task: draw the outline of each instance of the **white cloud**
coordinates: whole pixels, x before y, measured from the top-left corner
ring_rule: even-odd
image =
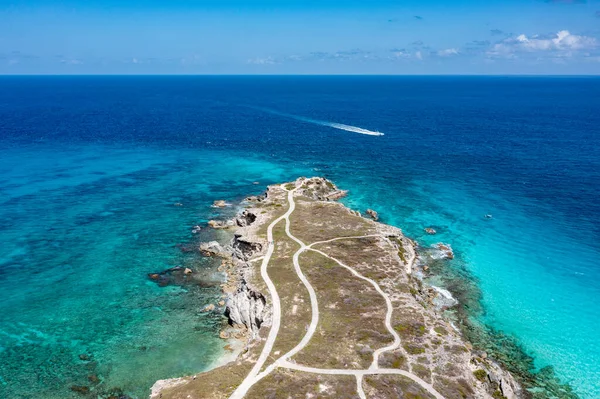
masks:
[[[597,38],[572,34],[568,30],[563,30],[554,35],[545,37],[538,35],[534,35],[530,37],[523,34],[516,37],[508,38],[496,44],[488,51],[488,55],[494,56],[514,58],[515,53],[545,53],[552,52],[560,56],[570,56],[575,52],[588,51],[598,47]]]
[[[422,60],[423,58],[421,51],[417,51],[415,54],[415,56],[418,60]]]
[[[81,65],[84,63],[81,60],[73,58],[64,58],[59,61],[63,64],[70,65]]]
[[[273,65],[277,63],[275,59],[271,57],[268,57],[264,58],[257,58],[249,59],[247,60],[247,64],[261,65]]]
[[[447,49],[441,50],[437,52],[438,56],[443,57],[448,57],[456,55],[460,54],[459,53],[458,49],[454,48],[449,48]]]
[[[392,56],[395,58],[400,59],[409,58],[412,56],[411,53],[406,51],[402,49],[396,49],[392,50]]]

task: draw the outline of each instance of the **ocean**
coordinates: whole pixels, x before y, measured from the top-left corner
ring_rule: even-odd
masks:
[[[442,266],[435,282],[466,298],[465,317],[534,358],[534,372],[548,366],[582,398],[600,398],[600,305],[600,88],[599,77],[508,77],[142,76],[20,77],[0,77],[0,390],[1,398],[54,398],[107,397],[114,393],[145,399],[154,380],[191,374],[213,366],[226,351],[217,334],[224,320],[219,313],[201,312],[205,305],[219,300],[221,276],[212,261],[192,250],[202,240],[227,240],[227,236],[205,227],[208,220],[233,215],[244,196],[261,193],[268,184],[314,175],[326,176],[350,194],[343,202],[357,210],[376,209],[384,223],[398,226],[424,249],[438,242],[449,243],[457,256]],[[158,285],[147,276],[179,265],[201,271],[202,280],[194,284]],[[221,198],[235,205],[221,210],[210,205]],[[426,235],[424,227],[435,227],[437,235]],[[465,281],[473,285],[465,295]]]

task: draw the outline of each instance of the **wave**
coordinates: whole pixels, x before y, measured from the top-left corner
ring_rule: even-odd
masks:
[[[268,108],[248,106],[250,108],[266,112],[271,114],[293,119],[299,121],[333,128],[346,131],[362,134],[374,136],[382,136],[385,134],[378,131],[373,131],[366,129],[354,126],[333,122],[319,120],[291,114],[281,112]]]

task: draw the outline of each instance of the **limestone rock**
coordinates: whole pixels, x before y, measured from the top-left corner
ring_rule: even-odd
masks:
[[[437,233],[435,229],[429,227],[424,229],[427,234],[434,235]]]
[[[435,246],[441,253],[442,258],[448,259],[452,259],[454,258],[454,254],[452,249],[450,245],[448,244],[441,243],[437,243]]]
[[[249,210],[244,210],[235,220],[236,225],[240,227],[245,227],[250,225],[255,221],[256,221],[257,217],[254,213],[247,211]]]
[[[222,208],[228,205],[224,200],[217,200],[215,201],[214,201],[212,206],[215,207]]]
[[[207,243],[201,243],[200,247],[200,251],[203,255],[208,256],[218,256],[223,255],[225,251],[221,245],[216,241],[211,241]]]
[[[366,212],[366,214],[370,216],[373,220],[377,221],[379,218],[378,213],[375,211],[371,209],[367,209]]]
[[[245,237],[240,234],[235,234],[231,245],[235,256],[240,259],[247,261],[255,254],[262,251],[263,245],[259,242],[254,241],[249,238]]]
[[[215,309],[215,305],[214,304],[210,304],[206,306],[203,310],[203,312],[209,312],[214,310]]]
[[[189,380],[186,378],[172,378],[174,379],[157,380],[151,388],[151,392],[150,399],[157,399],[162,396],[161,392],[166,389],[175,387],[184,384]]]
[[[341,198],[347,195],[347,191],[338,189],[338,188],[334,183],[327,179],[322,177],[314,177],[310,178],[299,178],[293,183],[289,183],[301,188],[297,189],[297,192],[312,199],[324,201],[333,201]]]
[[[228,227],[223,221],[210,220],[207,224],[212,228],[217,229],[224,229]]]
[[[225,315],[228,317],[230,324],[237,325],[243,325],[255,335],[257,334],[265,318],[266,308],[266,298],[260,293],[250,288],[243,281],[238,290],[227,299]]]

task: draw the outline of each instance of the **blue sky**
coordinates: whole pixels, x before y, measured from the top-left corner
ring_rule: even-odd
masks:
[[[600,0],[562,0],[396,1],[369,0],[361,1],[232,0],[58,1],[41,0],[11,1],[0,0],[0,74],[600,74]]]

